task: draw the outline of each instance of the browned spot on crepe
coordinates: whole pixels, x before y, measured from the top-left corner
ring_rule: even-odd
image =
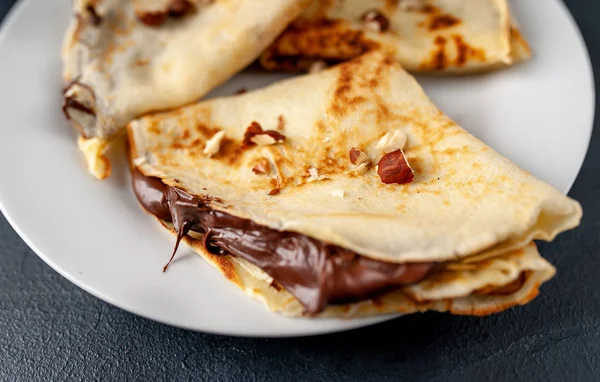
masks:
[[[327,14],[331,8],[331,7],[335,5],[336,1],[337,0],[321,0],[317,2],[317,7],[313,13],[310,14],[313,19],[318,18],[324,18]]]
[[[391,14],[395,13],[400,1],[402,0],[385,0],[384,2],[383,9],[384,13]]]
[[[148,132],[152,134],[156,134],[157,135],[161,133],[161,130],[154,124],[153,124],[148,128]]]
[[[438,8],[434,6],[429,4],[424,4],[419,10],[419,12],[424,13],[430,14],[434,13],[439,12],[439,10]]]
[[[431,31],[435,31],[439,30],[453,27],[461,23],[461,20],[449,14],[441,14],[437,15],[433,15],[430,20],[428,24],[428,29]]]
[[[424,70],[443,70],[452,65],[462,68],[470,61],[476,61],[485,62],[486,58],[485,50],[471,46],[467,43],[461,35],[455,34],[451,36],[451,37],[456,49],[455,57],[452,58],[448,39],[442,36],[437,36],[434,42],[435,46],[432,51],[430,57],[420,64],[420,68]]]
[[[331,65],[357,57],[368,51],[379,47],[377,43],[366,38],[361,30],[353,29],[348,22],[341,20],[319,19],[314,21],[300,20],[291,25],[261,57],[261,63],[267,70],[298,71],[307,71],[315,61],[323,61]]]
[[[244,151],[244,147],[243,149],[241,143],[225,136],[221,142],[219,151],[213,158],[217,160],[224,160],[227,164],[232,165],[240,165],[241,161]]]
[[[200,123],[196,124],[196,130],[202,135],[206,138],[210,138],[211,137],[221,129],[219,129],[214,127],[210,127]]]
[[[150,62],[148,61],[150,60],[146,59],[139,58],[134,61],[134,65],[139,66],[145,66]]]
[[[427,60],[420,65],[421,69],[426,69],[442,70],[446,68],[448,64],[448,59],[446,55],[446,49],[447,39],[441,36],[437,36],[434,42],[435,48],[431,54],[431,58]]]
[[[459,67],[463,67],[469,60],[477,60],[485,63],[486,57],[485,52],[481,49],[475,48],[468,45],[464,40],[462,36],[458,35],[453,35],[452,37],[456,45],[457,51],[456,65]]]

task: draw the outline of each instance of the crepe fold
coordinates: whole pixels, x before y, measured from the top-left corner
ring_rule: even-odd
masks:
[[[316,62],[335,63],[349,59],[374,49],[387,49],[403,67],[410,72],[455,74],[488,71],[508,66],[528,59],[531,55],[531,50],[519,29],[506,0],[402,0],[398,1],[378,0],[320,0],[315,2],[261,55],[261,63],[267,70],[307,70]]]
[[[297,233],[352,251],[367,258],[389,263],[434,262],[442,265],[420,282],[362,302],[328,307],[322,315],[353,315],[432,310],[450,311],[457,314],[490,314],[529,301],[537,295],[538,287],[554,275],[555,269],[540,256],[532,240],[552,241],[559,233],[577,226],[582,216],[580,204],[515,165],[452,121],[429,100],[420,86],[395,60],[378,50],[316,74],[303,75],[250,93],[206,101],[171,112],[160,113],[135,120],[128,125],[131,163],[144,174],[203,199],[211,208],[276,230]],[[230,256],[215,256],[206,251],[199,237],[186,237],[187,243],[249,294],[263,300],[270,309],[291,315],[301,314],[300,304],[287,291],[271,288],[271,277],[248,261]],[[384,184],[378,173],[390,144],[400,146],[414,173],[414,181],[402,184]],[[266,135],[276,132],[286,139],[254,140],[260,144],[243,144],[257,124]],[[360,163],[349,158],[353,148],[362,152]]]
[[[416,284],[384,293],[379,296],[352,303],[329,305],[315,317],[326,318],[344,317],[351,318],[390,314],[409,314],[429,311],[446,312],[457,315],[484,316],[501,312],[515,306],[527,304],[538,296],[540,286],[552,278],[556,272],[555,268],[540,255],[535,244],[531,243],[521,249],[507,252],[501,255],[473,263],[458,261],[449,262],[425,280]],[[212,254],[206,250],[200,237],[187,237],[183,240],[194,251],[199,254],[246,294],[262,302],[269,310],[286,316],[297,317],[306,316],[305,307],[290,293],[284,289],[274,286],[273,278],[250,262],[233,256],[221,256]],[[164,225],[174,234],[172,226]]]
[[[308,4],[309,0],[217,0],[213,1],[169,0],[136,1],[122,0],[74,0],[74,14],[63,41],[62,53],[65,102],[63,110],[72,124],[80,132],[79,146],[88,160],[89,171],[99,178],[106,178],[110,173],[110,164],[103,156],[111,141],[123,133],[126,123],[146,113],[182,106],[196,101],[256,59],[260,54]]]

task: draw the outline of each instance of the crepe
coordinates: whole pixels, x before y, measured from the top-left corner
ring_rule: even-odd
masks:
[[[335,63],[346,60],[375,49],[387,49],[409,72],[458,74],[483,72],[509,66],[527,59],[531,56],[531,50],[519,29],[506,0],[317,0],[261,55],[261,63],[267,70],[307,70],[322,63]]]
[[[541,284],[551,278],[555,269],[539,255],[532,240],[552,241],[556,235],[579,224],[582,213],[579,203],[523,170],[456,124],[430,101],[414,78],[382,51],[375,51],[321,72],[300,76],[253,92],[206,101],[171,112],[160,113],[135,120],[128,125],[132,165],[147,176],[155,177],[168,185],[195,195],[211,208],[277,231],[293,232],[340,247],[370,259],[388,263],[436,262],[442,266],[418,284],[401,288],[379,298],[328,307],[321,315],[355,315],[399,311],[444,310],[459,314],[489,314],[532,300]],[[251,295],[262,299],[270,309],[291,315],[300,315],[299,304],[287,292],[269,288],[271,277],[244,259],[208,254],[200,237],[186,239],[190,246],[219,267],[224,274]],[[382,159],[400,154],[407,160],[402,177],[389,183],[389,163]],[[515,291],[500,295],[485,293],[521,279]]]
[[[79,146],[86,157],[90,172],[101,179],[110,175],[110,162],[103,156],[110,146],[110,141],[123,135],[126,123],[146,113],[180,106],[196,101],[256,59],[259,55],[308,4],[308,0],[218,0],[214,1],[188,0],[75,0],[73,18],[64,38],[62,52],[65,102],[63,110],[80,135]]]

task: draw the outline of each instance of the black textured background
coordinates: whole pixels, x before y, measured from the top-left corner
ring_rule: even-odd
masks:
[[[544,286],[542,295],[527,306],[482,319],[450,316],[435,313],[405,317],[377,326],[339,334],[299,339],[248,339],[202,334],[173,328],[138,317],[115,308],[85,293],[49,268],[20,239],[0,214],[0,380],[233,380],[238,381],[295,380],[375,380],[379,381],[418,380],[448,381],[457,380],[495,380],[525,381],[538,380],[585,381],[600,380],[600,128],[597,122],[586,161],[570,194],[582,203],[584,210],[582,225],[576,230],[563,234],[551,245],[541,244],[541,251],[560,269],[557,277]],[[584,35],[592,56],[596,76],[600,71],[600,2],[595,0],[566,0]],[[15,0],[0,0],[0,16],[4,16]]]

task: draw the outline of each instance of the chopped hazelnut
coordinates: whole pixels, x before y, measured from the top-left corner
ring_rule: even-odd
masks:
[[[252,170],[254,174],[261,175],[267,174],[269,171],[269,161],[263,158],[259,161],[259,163],[254,166]]]
[[[314,167],[309,167],[308,171],[309,175],[307,182],[312,182],[320,180],[327,179],[327,177],[325,176],[319,175],[318,169]]]
[[[399,130],[395,130],[395,131],[387,133],[380,139],[375,148],[381,151],[385,154],[392,152],[399,149],[403,149],[406,145],[407,139],[406,135],[403,131]]]
[[[276,143],[276,140],[272,137],[266,134],[259,134],[250,138],[250,141],[254,143],[259,146],[266,146],[271,145]]]
[[[385,154],[378,163],[377,172],[382,182],[386,184],[390,184],[395,183],[400,184],[411,183],[414,179],[414,173],[408,162],[403,150],[399,149],[398,150]]]
[[[368,155],[360,150],[359,150],[354,147],[352,147],[349,152],[350,160],[353,164],[359,165],[365,162],[369,161]]]
[[[277,129],[278,131],[282,131],[284,129],[285,125],[285,120],[283,116],[284,115],[279,115],[278,118],[278,122]]]
[[[376,9],[366,11],[362,16],[361,19],[363,22],[365,27],[370,30],[377,33],[386,31],[389,29],[390,23],[386,16]]]
[[[262,127],[258,123],[254,121],[250,125],[247,129],[244,135],[243,144],[244,147],[252,146],[254,144],[263,146],[278,143],[285,141],[286,137],[282,134],[274,130],[263,131]]]
[[[364,175],[367,171],[369,167],[370,163],[371,162],[363,162],[355,168],[352,172],[359,175]]]
[[[221,130],[213,135],[207,142],[203,152],[205,155],[212,156],[218,153],[220,149],[220,146],[221,142],[225,135],[225,131]]]

